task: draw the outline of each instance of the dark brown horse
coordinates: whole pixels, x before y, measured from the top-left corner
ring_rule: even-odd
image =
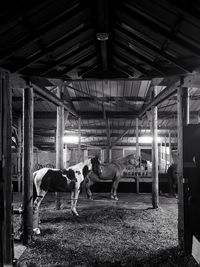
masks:
[[[168,167],[167,172],[168,184],[169,190],[169,194],[170,196],[174,196],[175,198],[177,189],[176,186],[177,188],[177,164],[173,163]]]
[[[101,171],[101,172],[100,176],[97,176],[93,171],[89,172],[85,179],[85,186],[87,197],[92,200],[92,193],[90,189],[91,186],[97,182],[109,180],[113,181],[112,182],[111,191],[110,195],[112,200],[118,200],[117,193],[117,189],[124,170],[128,165],[133,167],[137,167],[139,163],[139,160],[137,159],[135,154],[132,154],[128,156],[115,161],[115,162],[100,165]]]

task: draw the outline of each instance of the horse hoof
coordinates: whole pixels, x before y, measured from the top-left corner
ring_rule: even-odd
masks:
[[[118,196],[117,198],[115,195],[114,200],[118,201]]]
[[[34,227],[33,232],[35,235],[40,235],[41,233],[40,228],[35,228]]]
[[[72,210],[73,211],[71,211],[73,216],[79,217],[79,214],[76,212]]]

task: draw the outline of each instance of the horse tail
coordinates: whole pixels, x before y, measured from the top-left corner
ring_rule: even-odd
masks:
[[[89,170],[88,166],[86,164],[86,167],[85,165],[82,171],[82,172],[84,179],[81,183],[80,186],[81,192],[84,194],[86,194],[86,182],[88,178],[87,177],[90,171]]]
[[[80,185],[81,193],[84,193],[82,194],[86,195],[86,183],[88,179],[86,174],[85,176],[84,174],[84,179],[81,183]]]
[[[35,182],[35,179],[37,172],[34,172],[33,175],[33,201],[36,199],[37,195],[37,193],[35,184],[34,180]]]

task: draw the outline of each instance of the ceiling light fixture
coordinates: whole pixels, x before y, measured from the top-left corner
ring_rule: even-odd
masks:
[[[97,40],[101,41],[105,41],[108,40],[109,36],[109,34],[107,33],[98,33],[96,34]]]

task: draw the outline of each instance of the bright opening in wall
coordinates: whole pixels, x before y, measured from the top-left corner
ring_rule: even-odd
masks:
[[[147,144],[152,143],[153,139],[151,136],[141,136],[143,137],[139,137],[139,143],[143,143]],[[161,138],[159,137],[157,137],[157,142],[161,142]]]
[[[67,135],[63,137],[63,142],[66,144],[77,144],[79,141],[79,137],[75,135]]]

